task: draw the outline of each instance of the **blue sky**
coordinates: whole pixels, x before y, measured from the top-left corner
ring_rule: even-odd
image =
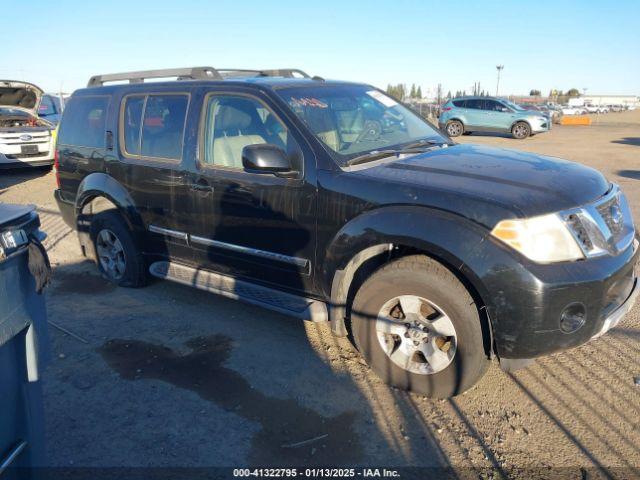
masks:
[[[25,79],[52,91],[69,91],[84,86],[90,75],[120,71],[202,65],[239,68],[296,67],[324,77],[367,82],[383,88],[389,83],[419,83],[426,94],[441,83],[445,91],[470,90],[475,80],[495,94],[496,64],[504,64],[500,92],[505,93],[527,93],[534,87],[546,94],[551,89],[587,88],[587,93],[640,94],[640,2],[635,0],[502,2],[496,1],[369,1],[329,0],[261,1],[247,0],[117,1],[94,2],[74,0],[34,1],[24,8],[15,6],[15,20],[5,17],[0,32],[0,78]],[[23,9],[29,11],[28,20],[23,17]]]

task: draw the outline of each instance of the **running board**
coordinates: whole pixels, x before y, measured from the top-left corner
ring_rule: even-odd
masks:
[[[174,262],[159,261],[153,263],[149,268],[149,273],[155,277],[172,281],[269,309],[304,320],[319,322],[328,320],[327,305],[323,302],[283,292],[224,275],[194,268]]]

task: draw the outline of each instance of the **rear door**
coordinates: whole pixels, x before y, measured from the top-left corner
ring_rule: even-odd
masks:
[[[175,258],[187,263],[192,260],[191,250],[188,246],[183,218],[178,207],[182,185],[179,180],[180,164],[183,154],[185,124],[191,96],[189,91],[173,89],[123,95],[120,101],[117,120],[118,142],[115,158],[107,162],[107,173],[125,187],[133,203],[133,207],[140,217],[145,230],[143,251],[169,258]]]
[[[467,121],[469,126],[475,129],[483,129],[486,125],[487,119],[485,115],[483,115],[482,106],[483,101],[476,99],[467,99],[465,102]]]
[[[258,92],[240,92],[207,90],[203,94],[198,157],[189,177],[194,217],[189,234],[197,263],[207,269],[297,291],[309,291],[312,287],[312,263],[315,259],[316,194],[315,177],[315,158],[302,136],[284,120],[283,112],[273,105],[265,95]],[[298,173],[290,178],[246,172],[242,166],[242,150],[244,146],[263,143],[275,145],[286,151]]]

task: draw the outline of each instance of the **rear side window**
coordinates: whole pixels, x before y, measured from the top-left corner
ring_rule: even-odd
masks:
[[[454,106],[458,107],[459,108],[465,108],[465,103],[467,103],[463,100],[455,100],[457,101],[453,101]]]
[[[144,96],[129,96],[124,99],[121,111],[121,141],[125,155],[170,160],[181,160],[184,130],[189,98],[187,94],[153,94]]]
[[[479,99],[470,99],[466,101],[466,108],[481,110],[483,109],[484,105],[484,101]]]
[[[145,98],[144,96],[126,97],[123,109],[123,122],[122,124],[124,140],[124,149],[127,154],[136,156],[140,154],[140,145],[141,121]]]
[[[95,148],[104,148],[105,144],[105,129],[107,110],[109,101],[109,97],[101,96],[91,96],[89,97],[72,97],[67,103],[61,124],[58,138],[58,142],[62,144]]]

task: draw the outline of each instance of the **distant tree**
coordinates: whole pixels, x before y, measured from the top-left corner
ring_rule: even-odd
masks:
[[[575,88],[571,88],[573,89],[568,90],[566,94],[567,96],[572,97],[576,97],[580,96],[580,93],[578,89]]]
[[[402,84],[393,85],[389,84],[387,87],[387,94],[393,97],[402,101],[406,98],[406,85]]]
[[[540,96],[541,94],[540,90],[534,89],[532,89],[529,94],[531,96]]]
[[[462,96],[466,96],[466,90],[463,90],[462,95]]]
[[[452,97],[451,91],[448,91],[447,95],[447,99],[451,99]]]
[[[412,98],[412,99],[416,97],[416,89],[415,84],[412,84],[409,97]]]
[[[418,86],[417,89],[416,93],[416,97],[419,99],[422,99],[422,93],[421,86]]]

